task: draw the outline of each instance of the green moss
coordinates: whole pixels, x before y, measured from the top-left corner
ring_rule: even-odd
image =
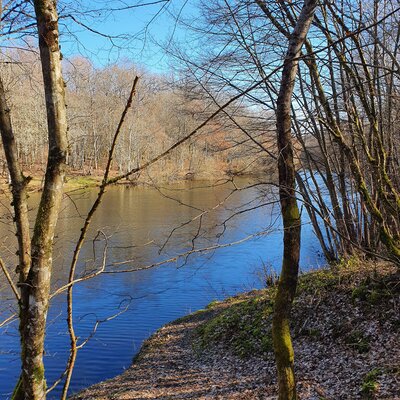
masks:
[[[337,262],[333,267],[339,271],[355,271],[359,270],[361,263],[363,262],[357,254],[344,258],[341,258],[338,263]]]
[[[367,299],[368,291],[367,287],[365,285],[361,285],[357,287],[355,287],[352,291],[352,300],[356,300],[357,299],[362,300],[362,301]]]
[[[45,366],[41,365],[37,367],[36,367],[33,372],[33,376],[36,382],[42,382],[44,379],[44,367]]]
[[[198,316],[206,312],[207,311],[209,306],[207,306],[206,309],[200,309],[188,315],[178,318],[172,322],[175,324],[178,324],[183,323],[192,319],[193,317]]]
[[[294,360],[294,353],[291,339],[289,321],[287,318],[281,318],[280,320],[275,316],[274,324],[275,323],[273,334],[273,339],[275,346],[275,355],[278,369],[279,367],[284,365],[284,369],[288,369],[288,363],[292,364]],[[291,377],[292,373],[289,368],[288,372],[288,376]]]
[[[262,296],[253,298],[241,300],[234,300],[229,307],[222,310],[211,319],[199,326],[197,332],[198,334],[200,347],[204,348],[210,345],[219,343],[230,347],[234,353],[243,358],[262,353],[266,353],[272,351],[272,340],[268,318],[272,313],[273,306],[271,301]]]
[[[289,207],[285,210],[285,218],[293,225],[299,223],[300,219],[300,215],[299,210],[296,203],[296,205]]]
[[[379,388],[379,377],[385,374],[400,375],[400,366],[393,366],[380,368],[375,368],[368,372],[364,377],[362,381],[360,391],[364,399],[375,399]]]
[[[386,293],[375,289],[373,289],[368,293],[367,297],[367,301],[372,304],[378,304],[382,299],[386,297]]]
[[[276,293],[276,286],[264,290],[228,299],[222,302],[214,301],[207,306],[205,311],[209,313],[197,330],[198,338],[194,346],[200,350],[211,345],[216,344],[228,347],[241,357],[265,354],[272,351],[271,325],[273,306]],[[299,307],[303,307],[309,296],[322,298],[331,296],[333,292],[340,294],[342,299],[349,302],[351,308],[351,299],[359,301],[363,312],[368,312],[375,309],[376,304],[384,302],[393,297],[400,289],[398,282],[398,274],[382,274],[378,264],[369,264],[356,257],[351,257],[342,261],[333,267],[306,273],[299,278],[297,301],[301,301]],[[330,325],[332,338],[360,353],[365,353],[369,351],[372,344],[369,336],[360,330],[354,330],[353,325],[339,318]],[[321,335],[321,330],[311,328],[301,328],[300,334],[317,340]]]

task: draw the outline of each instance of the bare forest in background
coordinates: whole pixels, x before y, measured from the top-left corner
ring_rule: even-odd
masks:
[[[112,168],[115,173],[122,174],[136,168],[155,157],[162,149],[166,149],[190,132],[217,109],[207,100],[206,95],[185,81],[173,81],[166,76],[147,73],[139,70],[129,62],[96,69],[90,61],[82,57],[76,57],[70,60],[63,60],[64,78],[66,85],[66,99],[68,111],[68,174],[100,177],[106,164],[114,132],[129,93],[130,85],[136,74],[143,75],[138,87],[138,94],[134,101],[133,111],[128,115],[116,148]],[[141,181],[172,181],[188,179],[219,179],[231,175],[245,175],[260,174],[270,162],[267,154],[257,155],[257,148],[250,142],[244,144],[240,130],[230,124],[227,118],[220,117],[201,130],[185,147],[165,158],[142,175]],[[46,165],[48,144],[45,106],[39,56],[36,49],[25,48],[11,51],[3,58],[1,72],[12,115],[14,130],[17,140],[18,158],[25,170],[34,176],[42,175]],[[230,111],[250,130],[263,129],[263,119],[244,104]],[[2,176],[8,177],[6,161],[3,152],[0,157]],[[136,175],[129,179],[136,183],[140,176]]]

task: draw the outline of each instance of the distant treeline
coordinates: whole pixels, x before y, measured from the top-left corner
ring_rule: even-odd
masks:
[[[133,107],[128,115],[118,142],[112,170],[119,173],[127,172],[152,158],[189,133],[206,118],[218,106],[209,103],[199,92],[195,93],[189,85],[170,78],[141,71],[128,62],[121,65],[113,65],[96,69],[87,58],[77,57],[69,60],[64,60],[64,76],[67,92],[69,152],[68,163],[71,172],[87,175],[101,175],[108,155],[110,144],[135,76],[141,76]],[[254,159],[255,147],[251,142],[246,144],[238,127],[230,126],[227,118],[219,118],[198,133],[188,144],[161,161],[145,173],[153,180],[200,179],[216,178],[232,174],[247,174],[264,172],[269,156],[261,154],[259,160]],[[47,154],[47,132],[45,103],[38,55],[24,50],[14,50],[5,57],[13,62],[2,64],[2,73],[8,96],[18,147],[19,158],[28,173],[35,175],[44,170]],[[235,111],[242,124],[254,126],[254,115],[244,105]],[[2,173],[6,174],[5,156],[1,154]]]

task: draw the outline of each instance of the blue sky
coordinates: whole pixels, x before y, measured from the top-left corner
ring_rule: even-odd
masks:
[[[172,36],[178,40],[184,40],[185,31],[175,24],[171,14],[180,14],[180,18],[187,18],[195,13],[194,1],[188,0],[173,0],[166,2],[159,2],[141,7],[116,11],[109,13],[105,12],[105,7],[119,8],[139,3],[138,1],[125,1],[117,0],[111,1],[91,0],[84,3],[84,7],[93,12],[80,15],[70,11],[78,23],[69,18],[61,20],[62,33],[61,38],[62,51],[65,56],[81,55],[91,59],[94,65],[101,66],[127,59],[154,72],[164,72],[168,71],[167,59],[162,50],[156,43],[162,44],[168,42]],[[101,35],[108,35],[117,36],[113,42]],[[68,8],[59,11],[61,15],[69,14],[70,10]],[[155,0],[144,0],[141,3],[148,3]],[[104,10],[97,13],[92,10]],[[89,31],[98,31],[100,34]]]

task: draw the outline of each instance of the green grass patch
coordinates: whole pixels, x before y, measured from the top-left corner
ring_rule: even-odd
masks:
[[[361,387],[361,392],[364,398],[367,399],[373,399],[379,388],[379,386],[378,379],[382,372],[380,368],[375,368],[365,375]]]
[[[211,313],[198,328],[197,333],[198,339],[193,347],[200,349],[214,345],[229,347],[236,355],[245,358],[253,355],[264,356],[273,350],[271,335],[271,326],[274,300],[277,289],[277,284],[264,290],[228,299],[221,302],[213,301],[205,309]],[[294,306],[302,309],[315,301],[323,302],[325,297],[330,301],[333,294],[341,296],[342,301],[348,302],[348,307],[353,307],[352,302],[359,301],[363,312],[376,310],[377,305],[387,302],[400,288],[398,274],[393,274],[388,266],[361,262],[357,257],[353,257],[328,268],[305,273],[299,277],[297,294]],[[351,325],[339,317],[329,323],[333,339],[360,353],[367,353],[372,346],[371,339],[367,334]],[[307,336],[314,340],[319,340],[323,335],[322,329],[304,327],[301,331],[301,336]],[[300,321],[292,321],[293,325],[292,329],[296,333],[296,326],[303,326],[301,316],[297,316]]]
[[[183,316],[178,318],[171,323],[175,324],[179,324],[193,320],[194,317],[199,316],[207,311],[207,309],[200,309],[188,315]]]
[[[240,300],[233,298],[229,307],[223,309],[212,318],[198,327],[197,333],[199,338],[199,344],[201,348],[205,348],[211,345],[221,344],[232,349],[235,354],[242,358],[246,358],[253,355],[265,354],[272,351],[272,342],[270,322],[270,318],[273,309],[273,305],[272,301],[264,296],[249,298]],[[212,308],[219,303],[213,303],[206,308]]]
[[[67,187],[73,188],[88,187],[93,187],[98,186],[99,182],[99,179],[94,177],[88,176],[74,176],[70,177],[67,177],[65,182]]]
[[[206,309],[211,309],[215,307],[221,303],[221,302],[217,300],[214,300],[210,302],[206,307]]]
[[[345,343],[350,347],[354,349],[360,353],[367,353],[370,349],[370,339],[366,336],[365,336],[363,332],[359,330],[354,330],[345,336]]]
[[[352,294],[352,299],[353,301],[357,300],[368,303],[372,305],[378,304],[386,300],[392,296],[392,294],[387,285],[382,279],[368,277],[363,279],[360,284],[353,289]]]
[[[310,293],[314,294],[317,292],[321,292],[334,287],[339,283],[339,277],[336,271],[332,269],[322,269],[317,271],[309,272],[299,277],[297,292],[297,295],[304,293]]]

